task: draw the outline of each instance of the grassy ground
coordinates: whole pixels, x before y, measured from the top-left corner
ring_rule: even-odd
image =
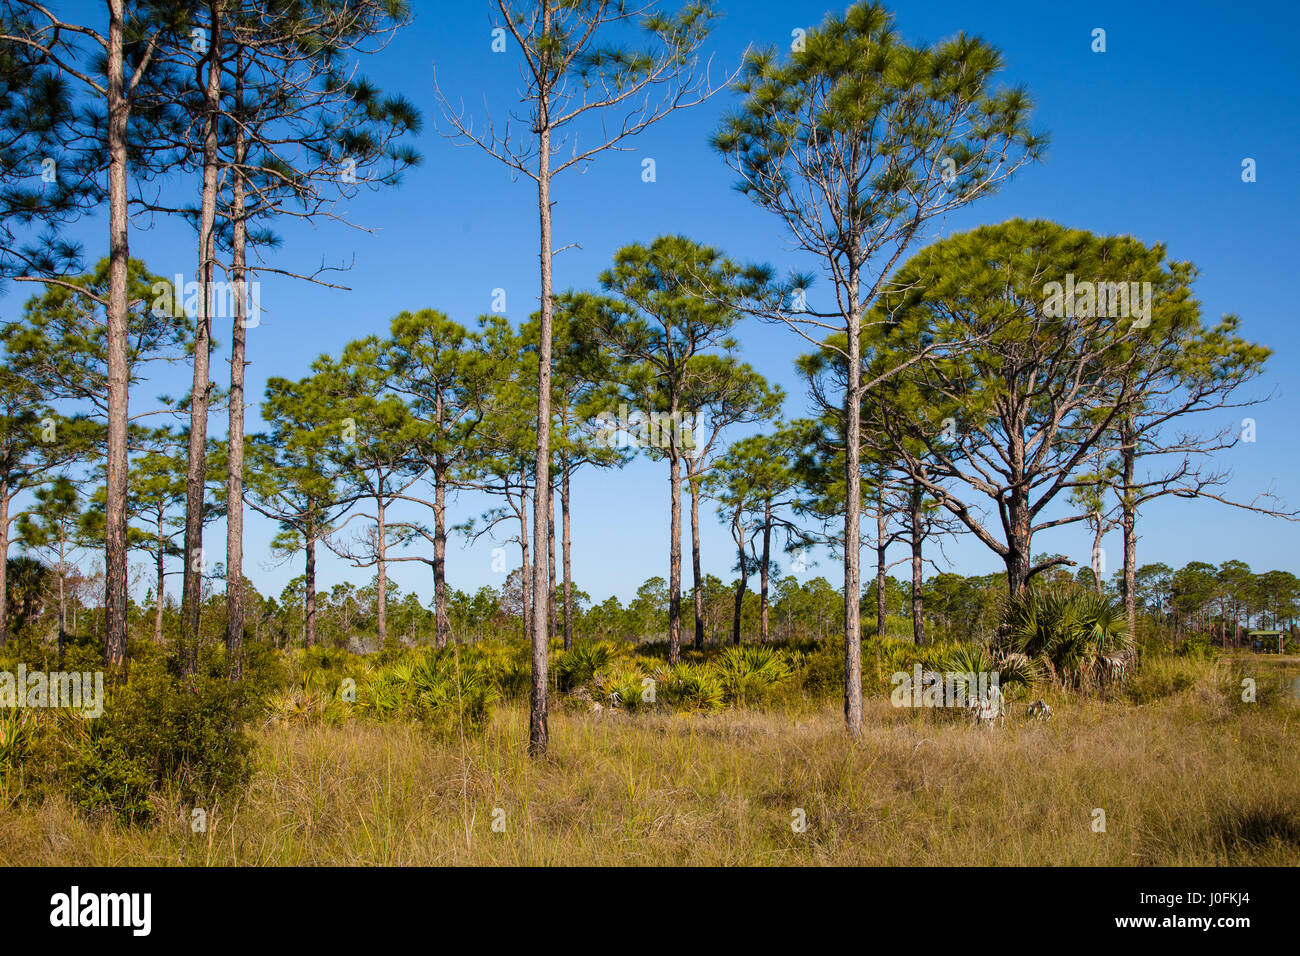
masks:
[[[556,713],[552,719],[552,754],[534,762],[521,753],[528,715],[520,706],[503,706],[481,739],[433,742],[415,726],[356,722],[338,726],[269,726],[259,731],[258,774],[238,805],[209,808],[206,832],[192,832],[189,809],[173,801],[154,827],[123,828],[81,817],[57,800],[29,809],[0,809],[0,865],[29,864],[348,864],[1175,864],[1300,864],[1300,712],[1290,700],[1235,704],[1221,674],[1218,690],[1204,682],[1147,704],[1060,698],[1051,724],[1009,722],[991,731],[870,700],[863,739],[855,745],[847,740],[835,705],[693,716]],[[1105,810],[1105,833],[1093,830],[1096,808]],[[801,810],[807,829],[794,831]]]

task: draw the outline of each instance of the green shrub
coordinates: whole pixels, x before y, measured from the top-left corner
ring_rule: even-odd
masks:
[[[726,701],[725,689],[718,677],[708,666],[683,662],[658,673],[656,680],[662,686],[665,702],[674,707],[690,711],[711,712],[722,709]]]
[[[722,686],[726,703],[735,705],[758,704],[774,689],[789,680],[793,672],[783,651],[769,646],[751,644],[728,647],[707,666]]]
[[[418,721],[440,733],[456,731],[478,732],[486,724],[492,702],[500,696],[494,681],[489,657],[472,649],[449,648],[442,650],[407,651],[388,666],[379,668],[366,675],[358,685],[356,705],[359,712],[378,719],[404,718]]]
[[[153,814],[149,792],[167,788],[192,805],[205,806],[241,788],[250,776],[252,742],[245,726],[255,707],[242,685],[227,680],[223,654],[207,655],[196,673],[183,679],[174,675],[172,662],[158,654],[132,662],[129,682],[107,688],[103,713],[98,719],[87,719],[68,713],[61,722],[69,754],[63,770],[74,802],[85,811],[110,811],[118,820],[143,822]]]
[[[612,649],[606,642],[576,642],[570,650],[562,651],[554,658],[554,670],[557,689],[563,692],[569,692],[592,680],[597,671],[609,664],[612,656]]]
[[[1203,661],[1214,661],[1220,656],[1220,649],[1213,645],[1209,636],[1202,634],[1194,634],[1187,637],[1178,648],[1177,656]]]
[[[843,693],[844,677],[844,643],[842,639],[829,639],[819,643],[812,649],[801,653],[797,662],[797,680],[804,693],[814,698],[832,697]]]
[[[1052,681],[1086,690],[1113,682],[1124,676],[1132,656],[1132,647],[1122,606],[1105,596],[1076,586],[1027,590],[1009,599],[1004,614],[1005,645],[1002,649],[1003,655],[1020,654],[1044,670]]]
[[[607,666],[596,674],[593,680],[593,698],[609,707],[634,712],[652,706],[655,701],[648,699],[646,692],[649,686],[646,682],[648,675],[637,662],[620,660]]]
[[[988,648],[980,644],[968,643],[946,647],[935,662],[933,669],[943,673],[978,674],[983,673],[990,674],[997,673],[999,690],[1006,696],[1014,696],[1017,691],[1033,686],[1040,678],[1040,671],[1029,658],[1021,654],[1013,654],[996,658]]]

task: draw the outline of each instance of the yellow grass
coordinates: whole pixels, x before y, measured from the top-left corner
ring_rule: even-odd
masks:
[[[1300,714],[1291,700],[1258,705],[1234,704],[1204,684],[1147,705],[1064,698],[1053,701],[1057,716],[1050,724],[1009,723],[991,731],[870,700],[862,740],[849,743],[836,707],[691,716],[555,713],[552,718],[552,754],[532,762],[522,752],[528,714],[519,706],[502,707],[480,740],[429,740],[418,727],[357,722],[337,727],[267,727],[259,730],[257,775],[237,805],[208,808],[207,832],[192,832],[189,807],[168,803],[153,828],[123,828],[79,816],[58,800],[33,808],[0,809],[0,864],[188,865],[553,864],[1097,864],[1300,864],[1300,754],[1293,741]],[[1105,810],[1105,832],[1094,832],[1094,807]],[[800,809],[807,819],[804,833],[791,829]]]

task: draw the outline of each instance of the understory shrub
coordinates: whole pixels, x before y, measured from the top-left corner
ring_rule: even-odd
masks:
[[[1018,653],[1043,670],[1052,682],[1085,691],[1103,687],[1121,680],[1130,668],[1134,652],[1122,606],[1106,596],[1078,587],[1054,587],[1027,590],[1010,598],[1005,608],[1002,656]]]
[[[66,755],[61,774],[74,804],[90,813],[107,812],[122,822],[146,822],[154,815],[153,793],[167,789],[192,806],[207,806],[241,789],[251,774],[252,741],[246,727],[256,703],[241,683],[228,680],[224,655],[220,651],[203,654],[195,674],[180,678],[173,659],[156,652],[131,661],[130,680],[106,688],[103,715],[92,719],[70,711],[56,712],[53,722]]]

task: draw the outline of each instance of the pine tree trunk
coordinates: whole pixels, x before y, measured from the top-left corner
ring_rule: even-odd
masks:
[[[690,498],[690,512],[692,546],[693,596],[695,627],[694,642],[696,650],[704,650],[705,630],[703,612],[703,578],[702,574],[699,515],[699,499],[695,482],[688,479]]]
[[[877,538],[876,555],[876,573],[877,637],[884,639],[886,631],[887,605],[886,566],[886,535],[888,527],[888,515],[885,510],[883,484],[876,505]]]
[[[741,620],[743,600],[746,589],[747,574],[746,556],[743,541],[738,546],[739,580],[736,591],[733,615],[732,638],[732,645],[739,645],[741,641]]]
[[[573,649],[573,588],[571,570],[570,484],[570,467],[566,458],[562,475],[561,504],[563,581],[564,593],[563,597],[564,607],[564,646],[566,650]]]
[[[913,481],[910,505],[910,517],[912,588],[911,604],[912,608],[912,621],[915,645],[920,646],[925,645],[922,586],[923,564],[923,538],[921,508],[923,499],[920,484]]]
[[[434,557],[433,568],[435,599],[435,644],[440,649],[448,646],[450,631],[447,603],[448,599],[446,581],[446,488],[447,466],[443,455],[438,455],[435,460],[434,545]]]
[[[63,542],[60,540],[58,575],[59,573],[58,592],[57,650],[57,661],[62,665],[66,640],[66,599],[65,595],[66,563]]]
[[[106,458],[105,552],[105,666],[124,674],[127,666],[127,576],[128,360],[127,284],[129,264],[126,172],[129,105],[124,87],[124,0],[108,0],[110,19],[107,56],[107,142],[109,162],[109,293],[106,311],[108,420]]]
[[[8,602],[7,579],[7,561],[9,545],[9,525],[10,495],[9,484],[6,478],[0,477],[0,648],[4,647],[8,640]]]
[[[848,340],[847,381],[844,403],[846,451],[845,458],[846,496],[843,548],[844,560],[844,585],[845,685],[844,714],[848,732],[855,740],[860,736],[862,721],[862,689],[860,603],[861,411],[861,314],[858,299],[859,265],[854,261],[850,266],[848,291],[850,304],[846,331]]]
[[[1136,637],[1136,508],[1133,502],[1133,485],[1136,453],[1134,437],[1130,421],[1125,420],[1121,454],[1124,495],[1122,503],[1121,522],[1123,542],[1123,585],[1125,612],[1130,639]]]
[[[548,496],[548,606],[549,610],[548,631],[548,638],[558,632],[558,609],[554,599],[556,592],[556,545],[554,503],[554,494]]]
[[[383,497],[377,497],[376,502],[376,515],[377,519],[376,534],[377,581],[376,614],[377,638],[380,649],[385,648],[387,641],[387,612],[386,543],[386,510]]]
[[[1010,435],[1009,457],[1010,461],[1010,475],[1013,485],[1008,497],[1007,510],[1007,552],[1004,556],[1008,577],[1008,592],[1013,596],[1021,595],[1028,585],[1029,575],[1032,560],[1031,547],[1031,517],[1027,488],[1020,482],[1024,474],[1025,448],[1022,429]]]
[[[523,605],[524,640],[532,642],[532,618],[534,603],[532,597],[532,565],[530,561],[530,552],[528,534],[527,507],[526,491],[521,490],[519,515],[521,530],[520,537],[521,559],[521,589]]]
[[[548,89],[543,82],[537,101],[538,167],[538,199],[540,246],[540,310],[538,336],[538,401],[534,501],[534,545],[535,565],[531,576],[535,603],[531,621],[532,669],[530,695],[529,754],[534,757],[544,755],[548,747],[548,600],[545,592],[549,573],[542,560],[547,552],[550,452],[553,309],[552,212],[550,194],[551,162],[551,134]],[[548,41],[552,33],[551,7],[543,4],[541,34]]]
[[[765,501],[764,510],[763,542],[760,569],[760,640],[765,643],[769,641],[769,611],[768,596],[770,565],[771,509],[770,501]]]
[[[309,520],[305,537],[305,565],[304,638],[304,646],[309,649],[316,644],[315,626],[316,604],[316,531],[314,523]]]
[[[670,494],[671,498],[670,519],[669,616],[668,640],[669,664],[673,665],[680,662],[681,629],[681,464],[676,442],[677,438],[675,430],[670,435],[669,443],[670,471]],[[677,422],[677,404],[675,396],[670,402],[670,422]]]
[[[212,283],[214,274],[215,224],[219,169],[218,134],[221,69],[220,49],[222,0],[215,0],[210,5],[209,55],[204,101],[204,125],[202,191],[199,218],[199,278],[200,292],[196,324],[186,485],[185,552],[182,593],[181,656],[183,673],[192,673],[197,660],[201,610],[201,586],[203,570],[203,515],[206,490],[206,446],[211,384],[210,376]]]
[[[163,628],[165,601],[164,595],[165,583],[165,540],[163,518],[160,513],[155,539],[157,548],[156,559],[156,572],[157,594],[154,628],[154,640],[156,644],[161,644],[163,637]]]
[[[234,316],[232,324],[228,433],[226,594],[227,620],[226,645],[231,679],[238,680],[242,675],[242,656],[245,620],[245,610],[242,567],[244,502],[243,491],[246,334],[247,330],[246,255],[247,224],[244,217],[245,197],[243,174],[237,169],[232,171],[231,193],[232,239],[231,279],[233,284]],[[235,73],[235,110],[237,117],[243,113],[243,56],[237,51]],[[236,164],[242,164],[247,150],[243,125],[235,123],[234,155]]]

